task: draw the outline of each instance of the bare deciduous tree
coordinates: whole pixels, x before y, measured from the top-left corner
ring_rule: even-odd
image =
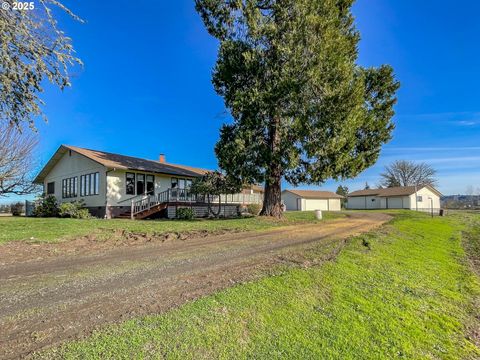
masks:
[[[385,171],[380,174],[381,178],[380,184],[384,187],[408,186],[421,185],[428,185],[435,186],[437,182],[435,169],[426,163],[416,163],[412,161],[398,160],[385,167]]]
[[[2,0],[2,10],[0,10],[0,122],[14,124],[19,128],[22,123],[28,123],[33,129],[35,117],[40,116],[46,119],[41,109],[43,102],[38,95],[42,90],[42,81],[47,80],[62,89],[69,85],[68,66],[82,63],[76,56],[70,40],[58,27],[52,12],[53,7],[58,7],[76,19],[81,20],[57,0],[39,0],[32,3],[35,9],[18,10],[14,8],[15,0]]]
[[[30,194],[39,190],[38,186],[32,183],[31,175],[35,166],[33,152],[37,144],[37,140],[33,135],[21,132],[13,125],[5,125],[0,125],[0,197],[13,194],[20,195]]]

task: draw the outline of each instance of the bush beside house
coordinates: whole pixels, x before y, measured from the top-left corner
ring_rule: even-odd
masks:
[[[45,196],[41,196],[39,200],[36,202],[34,211],[33,212],[33,216],[38,217],[61,217],[65,218],[86,219],[91,218],[89,211],[84,206],[83,202],[79,201],[68,202],[58,205],[56,198],[52,195]]]
[[[176,211],[176,216],[178,219],[187,220],[192,220],[194,217],[194,210],[191,208],[178,208]]]
[[[10,205],[10,211],[13,216],[20,216],[23,212],[24,204],[20,202],[17,202]]]
[[[83,202],[79,201],[72,201],[74,202],[70,202],[62,203],[59,207],[59,215],[60,217],[80,219],[88,219],[92,217],[89,212],[84,206]]]
[[[259,204],[248,204],[247,207],[247,211],[248,213],[256,216],[257,215],[260,213],[262,206]]]
[[[33,215],[37,217],[55,217],[59,216],[59,210],[57,201],[54,195],[42,195],[37,202],[34,210]]]

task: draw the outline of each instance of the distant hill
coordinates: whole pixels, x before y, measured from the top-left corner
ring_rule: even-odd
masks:
[[[462,195],[447,195],[441,197],[441,201],[442,207],[446,208],[455,209],[480,209],[480,195]]]

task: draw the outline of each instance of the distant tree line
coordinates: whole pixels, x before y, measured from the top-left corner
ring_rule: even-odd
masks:
[[[0,213],[3,214],[11,214],[15,216],[19,216],[24,213],[25,207],[25,206],[24,202],[13,202],[15,203],[7,204],[0,204]]]

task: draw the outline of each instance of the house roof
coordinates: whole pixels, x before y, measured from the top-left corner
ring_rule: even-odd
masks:
[[[61,145],[52,157],[43,168],[34,180],[35,183],[42,183],[44,179],[66,152],[70,150],[74,151],[108,168],[115,169],[120,169],[140,171],[163,174],[180,176],[195,177],[200,176],[211,170],[182,165],[166,163],[161,163],[158,161],[145,159],[112,153],[66,145]]]
[[[284,190],[284,192],[289,192],[294,194],[303,198],[316,199],[341,199],[344,197],[340,195],[333,192],[328,191],[310,190]]]
[[[387,197],[394,196],[408,196],[413,194],[417,191],[426,187],[427,188],[438,195],[441,196],[440,192],[431,186],[422,186],[414,187],[416,186],[397,187],[374,189],[368,189],[355,191],[349,194],[348,193],[348,197],[369,196]]]

